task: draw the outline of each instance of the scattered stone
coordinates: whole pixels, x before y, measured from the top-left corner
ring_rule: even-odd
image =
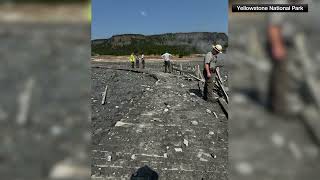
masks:
[[[113,157],[109,155],[108,157],[107,155],[107,161],[110,162],[111,162],[112,158]]]
[[[214,135],[215,134],[212,130],[211,132],[210,130],[209,135]]]
[[[245,97],[245,95],[239,93],[235,93],[234,95],[233,93],[232,100],[234,103],[242,104],[247,102],[247,97]]]
[[[140,115],[144,116],[151,116],[155,113],[151,112],[147,112]]]
[[[182,148],[174,148],[176,152],[182,152]]]
[[[188,144],[188,140],[184,139],[183,143],[187,148]]]
[[[196,121],[191,121],[192,125],[198,125],[198,122]]]
[[[118,109],[119,107],[120,106],[116,106],[114,107]]]
[[[215,159],[218,157],[214,154],[211,154],[211,157]]]
[[[211,110],[207,109],[206,108],[206,112],[210,114],[212,113]]]
[[[237,163],[235,167],[235,168],[240,174],[245,175],[249,175],[253,173],[253,169],[252,165],[246,162],[239,162],[241,163]]]
[[[168,112],[170,110],[166,108],[165,110],[164,108],[164,112]]]
[[[115,127],[128,127],[134,125],[131,123],[126,123],[119,121],[115,124]]]
[[[283,136],[277,133],[273,133],[271,137],[271,139],[274,145],[276,145],[278,147],[283,147],[283,146],[285,142],[285,140]]]
[[[203,158],[203,156],[206,156],[211,158],[211,155],[207,153],[204,153],[201,149],[200,151],[197,155],[197,157],[198,157],[200,161],[207,162],[208,162],[208,159]]]
[[[100,128],[94,131],[94,133],[95,135],[101,133],[103,129],[101,128]]]
[[[196,94],[194,93],[190,93],[191,96],[196,96]]]
[[[136,159],[136,155],[134,153],[131,157],[132,160],[135,160]]]
[[[53,167],[49,174],[49,178],[52,179],[82,179],[90,177],[90,175],[91,169],[86,166],[82,166],[77,163],[67,160],[63,160],[65,161],[59,162],[53,166]]]
[[[54,125],[54,126],[51,127],[50,130],[51,135],[56,136],[57,136],[61,135],[63,130],[62,131],[62,127]]]
[[[167,153],[164,153],[164,158],[168,158],[168,157]]]

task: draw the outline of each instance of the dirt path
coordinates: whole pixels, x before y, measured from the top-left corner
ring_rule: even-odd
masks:
[[[227,120],[220,108],[218,104],[210,104],[202,100],[196,93],[196,83],[171,74],[167,74],[159,72],[148,71],[159,80],[151,85],[140,85],[139,91],[143,93],[133,104],[125,114],[121,115],[121,120],[111,127],[103,127],[110,129],[92,149],[92,179],[127,179],[140,168],[146,165],[156,172],[161,179],[227,179],[227,155],[228,150],[227,145],[228,134],[227,127]],[[130,83],[127,88],[131,87]]]

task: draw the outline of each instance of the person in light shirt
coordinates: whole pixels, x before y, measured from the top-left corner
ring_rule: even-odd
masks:
[[[167,73],[167,72],[171,73],[170,67],[171,63],[171,62],[170,58],[173,57],[172,55],[167,52],[165,53],[160,57],[162,57],[164,61],[165,71],[163,72]]]

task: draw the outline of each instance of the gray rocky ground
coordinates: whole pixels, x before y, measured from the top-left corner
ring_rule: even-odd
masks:
[[[89,110],[88,101],[90,81],[88,76],[89,42],[88,35],[90,27],[86,24],[72,24],[64,23],[50,24],[42,23],[38,24],[26,23],[1,23],[0,30],[0,53],[1,57],[0,66],[0,82],[1,86],[0,97],[0,169],[1,179],[38,179],[65,178],[86,179],[90,176],[89,159],[87,155],[88,145],[90,141],[89,123]]]
[[[92,109],[92,129],[93,133],[92,156],[92,179],[128,179],[140,168],[146,165],[158,174],[160,179],[227,179],[228,161],[228,123],[225,115],[217,103],[207,103],[202,99],[198,89],[197,82],[187,80],[182,76],[160,72],[163,64],[156,63],[148,64],[148,69],[142,73],[137,73],[106,68],[112,64],[97,64],[92,69],[92,93],[91,97]],[[107,101],[106,105],[101,105],[101,95],[106,85],[110,87],[107,93]]]

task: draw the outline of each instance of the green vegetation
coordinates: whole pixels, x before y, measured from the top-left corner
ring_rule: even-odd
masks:
[[[180,57],[187,56],[191,54],[199,53],[196,48],[193,48],[189,46],[183,45],[179,45],[173,46],[161,44],[157,44],[147,41],[143,40],[137,41],[139,40],[134,40],[130,43],[132,44],[124,45],[112,45],[108,43],[94,44],[92,46],[92,55],[96,54],[103,55],[129,55],[133,52],[140,52],[138,53],[144,52],[145,55],[159,55],[168,52],[174,55],[178,55]]]
[[[156,35],[152,35],[146,36],[139,34],[129,34],[115,35],[110,38],[106,39],[100,39],[92,40],[92,55],[117,55],[115,56],[129,55],[133,52],[137,52],[139,53],[143,52],[147,55],[159,55],[167,52],[180,57],[187,56],[191,54],[200,54],[208,52],[211,48],[211,44],[219,43],[226,49],[228,45],[228,37],[223,33],[193,32],[195,33],[169,33]]]

